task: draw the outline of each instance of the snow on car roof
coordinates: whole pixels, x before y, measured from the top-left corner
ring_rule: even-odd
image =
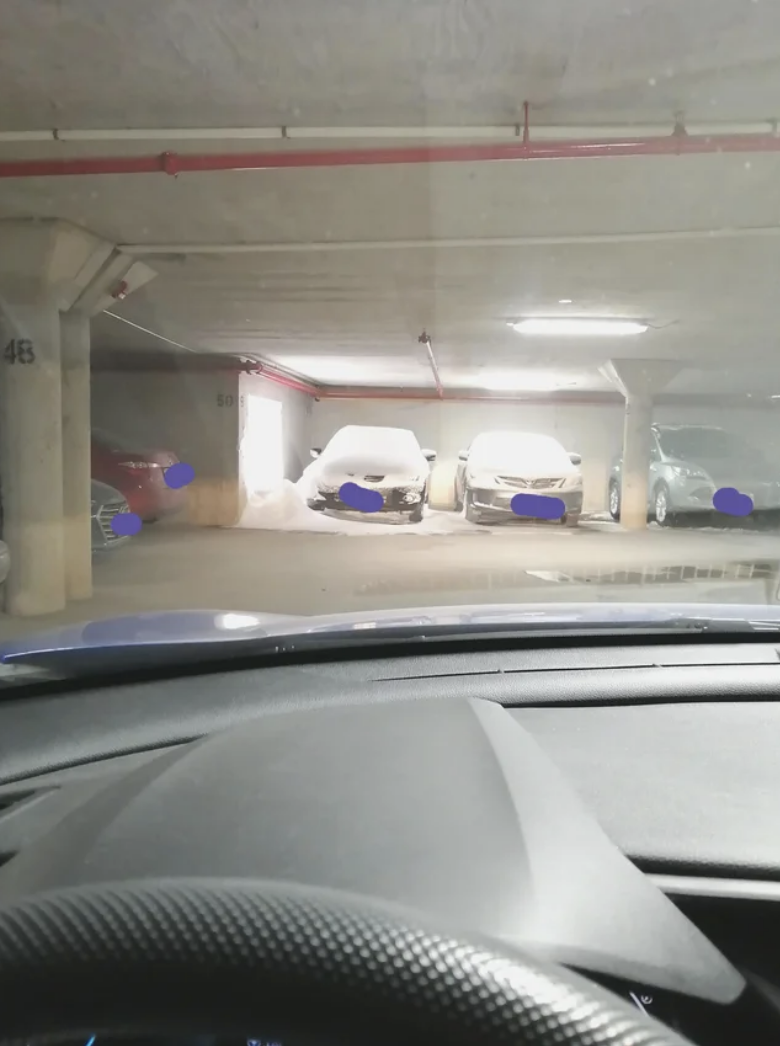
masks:
[[[419,472],[421,463],[425,463],[419,444],[413,432],[408,429],[385,427],[350,425],[339,430],[328,443],[319,460],[332,466],[340,462],[357,471],[364,470],[374,471],[391,468],[408,470],[415,474]]]

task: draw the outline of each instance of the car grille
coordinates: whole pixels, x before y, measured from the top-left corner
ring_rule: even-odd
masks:
[[[116,534],[113,530],[111,525],[112,521],[117,514],[129,512],[129,507],[126,501],[113,501],[102,504],[96,516],[104,538],[107,544],[120,540],[121,536]]]
[[[527,479],[519,477],[507,476],[498,476],[497,478],[502,484],[519,489],[556,489],[563,485],[563,481],[561,478],[545,478]]]

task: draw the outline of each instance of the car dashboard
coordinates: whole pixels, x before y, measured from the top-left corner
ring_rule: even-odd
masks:
[[[701,1044],[777,1042],[780,1038],[780,739],[780,657],[772,644],[610,645],[318,662],[95,687],[0,701],[0,904],[58,887],[154,876],[252,877],[313,883],[404,904],[571,967]],[[198,1028],[187,1042],[156,1035],[125,1037],[90,1029],[61,1046],[262,1046],[299,1044],[262,1026],[225,1040]]]

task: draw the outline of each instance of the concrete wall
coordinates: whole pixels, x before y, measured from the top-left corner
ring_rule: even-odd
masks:
[[[242,422],[241,391],[248,388],[282,401],[285,432],[285,465],[288,478],[298,479],[308,450],[309,397],[273,384],[259,377],[243,375],[230,371],[191,372],[186,370],[164,371],[150,369],[146,371],[94,371],[92,378],[92,424],[130,440],[138,440],[140,447],[155,446],[168,449],[194,467],[196,479],[188,490],[188,520],[196,524],[206,526],[232,526],[238,521],[245,503],[245,493],[239,472],[239,447]]]

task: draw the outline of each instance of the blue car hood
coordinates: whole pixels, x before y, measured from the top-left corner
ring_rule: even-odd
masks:
[[[705,620],[756,620],[780,622],[780,606],[694,603],[620,603],[489,604],[419,608],[310,616],[282,615],[220,610],[177,611],[148,613],[98,620],[31,635],[0,643],[0,659],[13,662],[14,656],[53,650],[98,650],[120,646],[174,645],[178,643],[219,643],[256,638],[318,633],[334,634],[392,627],[419,627],[421,632],[431,626],[529,625],[549,624],[552,629],[558,624],[592,626],[643,624],[660,627],[682,617]]]

